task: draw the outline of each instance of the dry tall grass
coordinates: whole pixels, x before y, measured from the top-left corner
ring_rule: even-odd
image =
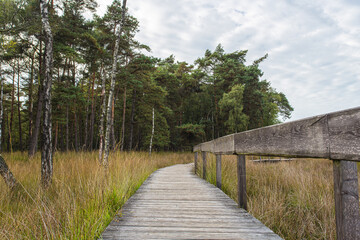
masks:
[[[335,221],[335,211],[333,187],[333,177],[332,162],[328,160],[312,159],[302,159],[297,161],[274,163],[254,163],[250,161],[246,161],[247,179],[248,209],[251,214],[258,219],[275,232],[285,239],[293,240],[304,239],[322,239],[331,240],[336,238]],[[222,179],[223,191],[236,201],[237,191],[236,156],[223,156],[222,165]],[[216,161],[214,155],[208,155],[208,161],[207,180],[216,185],[215,165]],[[199,175],[202,176],[202,166],[200,159],[199,170]]]
[[[147,177],[155,170],[162,167],[179,163],[192,162],[192,154],[166,153],[153,153],[149,159],[148,153],[116,153],[110,156],[110,165],[107,174],[97,163],[97,152],[89,153],[71,153],[56,153],[54,157],[54,174],[52,186],[48,191],[43,192],[40,187],[40,156],[36,155],[32,160],[28,160],[26,154],[17,153],[13,154],[3,154],[11,170],[22,185],[24,189],[18,193],[10,196],[4,182],[0,182],[0,239],[96,239],[115,215],[116,211],[138,188]]]

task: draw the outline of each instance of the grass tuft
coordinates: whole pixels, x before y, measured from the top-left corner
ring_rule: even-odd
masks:
[[[332,161],[323,159],[301,159],[289,162],[269,163],[254,163],[248,160],[246,163],[247,183],[248,209],[250,213],[283,238],[291,240],[304,239],[322,239],[331,240],[336,239],[334,194],[333,185],[333,170]],[[237,189],[236,156],[222,156],[222,185],[223,191],[237,202]],[[216,161],[215,156],[208,154],[207,180],[216,186]],[[200,159],[198,170],[200,176],[202,176],[202,162]]]
[[[192,162],[193,156],[188,153],[152,153],[150,158],[146,152],[113,153],[109,158],[109,168],[106,172],[98,164],[98,152],[69,152],[65,153],[57,152],[54,156],[54,173],[52,185],[47,191],[43,191],[40,186],[40,153],[30,159],[23,153],[3,154],[11,170],[21,185],[19,192],[11,194],[3,181],[0,185],[0,239],[97,239],[116,214],[117,210],[130,198],[152,172],[159,168],[175,164]]]

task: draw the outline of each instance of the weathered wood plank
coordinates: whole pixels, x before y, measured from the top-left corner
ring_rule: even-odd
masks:
[[[273,239],[282,239],[243,209],[237,207],[237,204],[227,196],[219,189],[207,182],[195,176],[192,170],[194,165],[177,165],[172,167],[159,170],[149,177],[146,181],[124,206],[112,222],[106,229],[102,235],[102,239]],[[182,182],[186,183],[186,189]],[[177,177],[178,173],[181,177]]]
[[[360,239],[360,223],[359,200],[358,184],[357,165],[355,162],[345,161],[333,161],[334,177],[334,184],[335,206],[335,210],[337,234],[337,240],[354,239]]]
[[[224,136],[216,139],[213,141],[213,153],[220,154],[228,154],[230,155],[235,153],[235,145],[234,140],[235,134],[231,134],[231,135]]]
[[[327,115],[329,131],[330,155],[330,159],[343,160],[349,160],[360,161],[360,108],[355,108],[342,112],[338,112],[331,114]]]
[[[220,190],[221,188],[221,182],[222,178],[221,173],[221,156],[222,155],[218,154],[216,156],[216,185]]]
[[[194,154],[194,170],[195,176],[197,174],[198,162],[198,153],[197,150]]]
[[[360,161],[360,107],[337,112],[316,116],[295,121],[252,130],[226,136],[204,143],[198,145],[194,147],[194,151],[203,151],[215,153],[231,154],[260,155],[266,155],[286,157],[297,157],[328,158],[334,160],[339,160]]]
[[[175,231],[159,232],[161,231],[153,232],[142,232],[124,231],[117,234],[118,231],[115,228],[115,235],[110,232],[104,235],[103,234],[103,239],[120,239],[124,240],[145,239],[203,239],[204,232],[193,232],[182,230],[184,231]],[[241,237],[234,238],[234,233],[221,233],[207,232],[206,234],[207,238],[204,239],[226,239],[247,240],[254,240],[258,239],[267,240],[278,240],[278,237],[270,234],[260,233],[241,233]]]
[[[247,202],[246,183],[246,162],[245,155],[238,155],[237,158],[237,166],[238,186],[238,201],[239,207],[244,209],[247,210]]]
[[[207,160],[206,156],[208,154],[204,151],[202,151],[203,168],[203,179],[206,179],[206,172],[207,164]]]
[[[205,142],[201,144],[201,151],[206,152],[213,152],[214,150],[214,141],[207,141],[209,142]]]

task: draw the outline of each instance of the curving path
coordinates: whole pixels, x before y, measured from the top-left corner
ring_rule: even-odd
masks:
[[[193,164],[187,164],[185,165],[176,165],[160,169],[152,174],[137,191],[126,203],[114,219],[102,234],[102,239],[219,239],[242,239],[277,240],[281,238],[244,210],[237,207],[237,204],[219,189],[193,174]]]

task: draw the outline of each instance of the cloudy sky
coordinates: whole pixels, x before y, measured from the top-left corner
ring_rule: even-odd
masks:
[[[274,1],[264,0],[151,0],[128,0],[129,12],[140,21],[140,31],[136,37],[139,41],[150,46],[154,56],[164,58],[173,53],[177,60],[192,63],[197,58],[203,56],[206,49],[214,50],[220,42],[227,53],[238,50],[248,50],[247,64],[268,53],[268,59],[259,66],[264,72],[263,78],[271,82],[272,86],[279,91],[284,92],[294,109],[291,120],[302,118],[324,113],[360,106],[360,0],[354,0],[278,0]],[[105,2],[110,5],[111,1],[102,1],[99,11],[106,9]]]

